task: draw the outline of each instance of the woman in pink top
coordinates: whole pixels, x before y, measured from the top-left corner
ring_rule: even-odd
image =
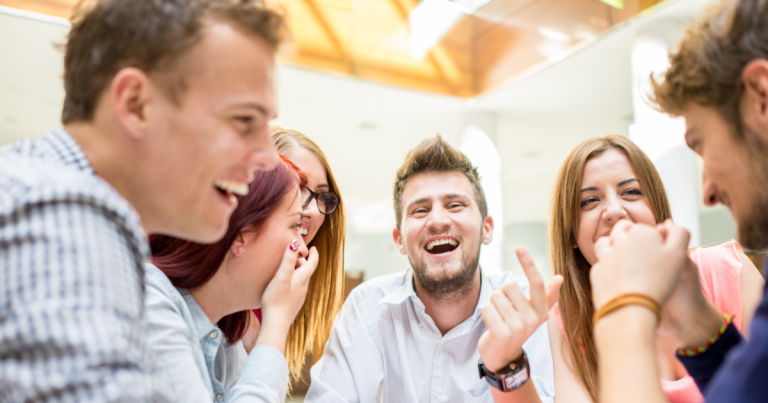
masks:
[[[624,220],[656,226],[671,216],[669,204],[658,172],[645,154],[626,137],[613,135],[584,141],[570,153],[559,172],[553,197],[549,236],[551,261],[554,272],[564,277],[558,302],[550,311],[548,322],[554,369],[555,400],[561,402],[596,402],[599,388],[596,351],[592,332],[594,308],[592,304],[589,277],[589,269],[596,262],[594,244],[600,237],[608,235],[617,221]],[[734,240],[715,247],[694,249],[689,255],[697,267],[704,294],[723,312],[735,315],[734,322],[748,334],[748,324],[760,299],[764,282],[761,275]],[[657,330],[656,343],[662,386],[671,402],[700,403],[703,399],[695,384],[674,355],[679,344],[670,324],[673,318],[662,313],[662,322]],[[509,395],[494,401],[512,401]],[[693,270],[688,275],[697,275]]]

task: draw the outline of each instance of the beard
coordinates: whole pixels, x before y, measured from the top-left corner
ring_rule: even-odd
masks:
[[[460,268],[450,275],[442,275],[442,273],[450,269],[445,262],[439,264],[440,271],[435,274],[437,267],[430,270],[424,258],[418,262],[414,262],[409,252],[408,257],[416,279],[427,294],[435,301],[445,301],[456,300],[467,295],[471,292],[474,280],[479,266],[480,246],[480,240],[473,250],[468,248],[463,251],[459,264]],[[462,241],[459,245],[466,247],[471,246]]]
[[[744,174],[751,176],[751,180],[753,193],[746,212],[740,214],[736,217],[738,228],[738,235],[739,241],[745,248],[753,251],[766,249],[768,244],[768,147],[758,134],[745,127],[743,131],[743,146],[750,169]]]

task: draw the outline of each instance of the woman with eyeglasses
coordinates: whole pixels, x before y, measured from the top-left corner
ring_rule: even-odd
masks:
[[[286,350],[286,355],[293,381],[298,380],[305,357],[311,347],[315,360],[320,357],[330,332],[333,321],[343,302],[345,219],[344,209],[335,179],[327,159],[321,149],[310,139],[302,133],[273,126],[271,130],[271,136],[273,144],[279,153],[296,165],[306,177],[306,185],[302,190],[303,217],[300,228],[300,234],[308,248],[316,248],[320,257],[317,268],[310,281],[308,295],[315,296],[306,300],[289,333]],[[252,325],[245,337],[246,344],[255,340],[258,333],[258,321],[252,321]],[[255,314],[260,319],[261,311],[256,309]],[[326,312],[320,316],[314,314],[319,311]]]

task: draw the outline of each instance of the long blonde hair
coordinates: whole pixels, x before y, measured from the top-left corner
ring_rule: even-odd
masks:
[[[568,156],[559,171],[555,185],[550,217],[549,236],[551,264],[555,273],[564,276],[564,282],[560,291],[559,305],[570,348],[570,352],[575,372],[586,388],[592,400],[597,401],[599,383],[597,368],[597,356],[592,332],[594,308],[591,298],[591,288],[589,280],[590,265],[578,249],[573,247],[576,243],[580,216],[580,192],[584,167],[588,161],[599,156],[610,149],[617,149],[627,156],[658,224],[671,217],[668,200],[660,177],[653,164],[644,152],[628,138],[618,135],[609,135],[604,137],[590,139],[577,146]]]
[[[308,137],[296,131],[283,129],[274,125],[271,129],[271,139],[278,152],[284,155],[297,147],[301,147],[313,153],[324,165],[327,175],[328,189],[339,196],[339,204],[335,212],[326,216],[322,225],[308,247],[315,246],[320,258],[315,272],[311,277],[305,302],[293,323],[288,334],[286,349],[286,358],[289,365],[292,381],[300,380],[302,366],[308,351],[312,351],[315,360],[319,359],[330,333],[334,318],[340,309],[343,301],[344,269],[345,216],[343,200],[327,159],[321,149]]]

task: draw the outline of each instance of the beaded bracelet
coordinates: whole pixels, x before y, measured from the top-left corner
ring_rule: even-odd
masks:
[[[681,356],[687,357],[691,357],[699,355],[707,351],[712,345],[718,341],[725,332],[729,326],[732,322],[734,315],[724,314],[724,322],[721,326],[717,334],[712,338],[703,346],[698,347],[694,349],[688,349],[682,348],[678,349],[677,353]]]

